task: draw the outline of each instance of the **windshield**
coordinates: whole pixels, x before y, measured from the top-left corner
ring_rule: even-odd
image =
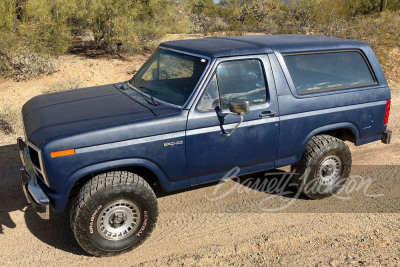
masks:
[[[139,71],[129,82],[134,88],[155,98],[172,104],[180,106],[184,105],[194,89],[198,81],[207,65],[208,60],[202,58],[175,52],[158,48],[142,67]]]

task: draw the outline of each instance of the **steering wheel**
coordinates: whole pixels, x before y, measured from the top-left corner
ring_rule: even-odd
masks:
[[[160,70],[159,75],[160,79],[164,79],[162,80],[169,79],[170,77],[170,76],[167,72],[166,70]]]
[[[250,71],[250,72],[247,73],[247,78],[252,81],[257,81],[260,77],[260,73],[258,73]]]

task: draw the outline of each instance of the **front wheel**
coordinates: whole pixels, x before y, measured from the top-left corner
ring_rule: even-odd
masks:
[[[135,174],[128,172],[108,172],[94,177],[83,186],[74,201],[70,217],[71,227],[76,240],[85,251],[95,256],[110,256],[123,253],[132,249],[147,239],[155,226],[158,214],[158,208],[156,196],[146,181],[141,177]]]
[[[350,173],[352,164],[351,153],[347,145],[341,140],[332,136],[326,135],[319,135],[311,138],[311,139],[306,146],[301,159],[298,163],[291,166],[292,175],[292,181],[303,194],[312,199],[320,199],[328,197],[337,192],[345,183]]]

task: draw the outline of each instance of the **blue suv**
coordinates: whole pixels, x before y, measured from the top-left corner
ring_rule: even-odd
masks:
[[[158,213],[157,199],[153,189],[159,187],[166,191],[173,191],[222,179],[233,167],[240,167],[241,175],[291,165],[294,173],[293,182],[303,194],[315,200],[333,195],[345,182],[351,170],[351,153],[344,140],[352,141],[356,146],[379,140],[390,144],[391,133],[387,128],[391,95],[385,76],[371,48],[364,42],[328,37],[291,35],[208,38],[165,42],[160,45],[132,79],[126,82],[62,92],[34,97],[22,107],[25,137],[17,140],[23,166],[20,171],[22,186],[28,201],[42,218],[49,219],[50,211],[63,212],[70,202],[70,222],[75,237],[83,249],[95,256],[115,255],[132,249],[147,238],[156,225]]]

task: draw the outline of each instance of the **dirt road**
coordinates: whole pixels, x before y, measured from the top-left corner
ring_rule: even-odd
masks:
[[[182,266],[199,265],[231,265],[235,266],[264,265],[310,266],[377,265],[396,266],[400,261],[400,119],[400,90],[393,90],[393,102],[389,126],[394,132],[392,145],[386,146],[378,142],[359,147],[351,146],[354,166],[352,173],[354,179],[362,178],[372,182],[368,187],[365,182],[358,191],[349,187],[337,197],[316,201],[296,197],[290,186],[284,188],[286,195],[280,198],[276,192],[263,192],[253,184],[244,182],[249,178],[263,177],[264,173],[242,178],[238,181],[228,181],[224,184],[217,184],[159,197],[160,215],[156,229],[149,240],[132,252],[112,258],[95,258],[84,253],[73,238],[66,215],[59,215],[48,221],[41,220],[26,203],[19,183],[18,171],[20,166],[15,145],[15,136],[0,135],[0,266],[48,265],[71,266],[91,265],[100,266],[165,265],[169,264]],[[65,73],[58,73],[53,76],[14,85],[22,87],[31,86],[32,90],[24,94],[10,85],[14,83],[8,80],[0,90],[11,100],[14,96],[20,104],[41,90],[39,84],[45,86],[60,78],[67,77]],[[124,71],[114,69],[115,77],[103,78],[96,76],[92,77],[84,71],[79,72],[85,86],[97,79],[105,83],[125,79],[132,70],[123,62]],[[275,177],[285,178],[280,169],[268,173],[269,182]],[[84,64],[101,72],[104,66],[86,60]]]

